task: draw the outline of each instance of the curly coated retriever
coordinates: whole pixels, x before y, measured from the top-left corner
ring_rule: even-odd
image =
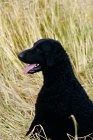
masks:
[[[47,138],[51,138],[53,140],[68,140],[67,133],[68,133],[73,136],[74,136],[74,127],[72,119],[68,118],[73,114],[74,115],[78,123],[78,137],[82,137],[89,134],[93,132],[93,104],[92,102],[87,95],[85,91],[75,76],[71,65],[70,60],[66,52],[62,46],[59,42],[53,39],[45,38],[47,39],[41,39],[36,42],[35,42],[33,47],[24,51],[19,54],[18,53],[18,58],[23,62],[29,64],[25,69],[24,72],[27,73],[32,73],[30,74],[37,72],[42,71],[44,79],[43,85],[38,95],[35,107],[35,116],[33,121],[26,135],[28,135],[36,125],[42,125],[46,134]],[[88,137],[87,140],[88,140],[92,139]]]

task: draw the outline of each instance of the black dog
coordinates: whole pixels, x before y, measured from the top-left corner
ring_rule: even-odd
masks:
[[[26,63],[29,64],[25,69],[25,73],[32,73],[30,74],[37,72],[42,71],[44,79],[44,83],[38,95],[38,96],[35,108],[35,116],[33,121],[26,135],[28,135],[36,125],[42,125],[48,138],[50,138],[53,140],[68,140],[66,133],[68,133],[73,136],[74,136],[74,126],[72,120],[73,119],[69,119],[70,115],[74,115],[78,123],[78,136],[81,137],[93,132],[93,104],[91,100],[88,97],[85,91],[74,75],[71,64],[69,58],[67,54],[60,43],[58,41],[51,39],[41,39],[34,43],[34,46],[30,49],[24,51],[19,54],[18,57],[21,61]],[[87,140],[90,140],[90,138],[87,138]]]

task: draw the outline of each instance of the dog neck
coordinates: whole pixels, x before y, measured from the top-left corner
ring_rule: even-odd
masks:
[[[57,83],[61,86],[63,85],[61,84],[66,85],[64,83],[68,83],[67,79],[68,81],[69,79],[69,84],[70,82],[73,78],[75,78],[72,68],[71,64],[69,63],[71,62],[67,62],[63,63],[63,59],[61,62],[56,65],[55,65],[52,67],[51,68],[47,67],[42,71],[44,79],[44,85],[48,87],[49,85],[49,88],[52,84],[53,86],[58,85],[55,83]]]

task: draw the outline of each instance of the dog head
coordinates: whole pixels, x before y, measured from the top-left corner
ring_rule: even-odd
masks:
[[[25,69],[24,72],[27,73],[32,73],[30,74],[41,71],[44,69],[42,68],[51,67],[57,64],[60,58],[60,56],[64,50],[59,42],[55,40],[46,38],[47,39],[41,39],[34,43],[33,47],[29,49],[25,50],[19,54],[18,53],[18,58],[23,62],[29,64]]]

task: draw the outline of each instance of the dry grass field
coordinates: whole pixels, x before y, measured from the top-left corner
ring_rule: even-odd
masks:
[[[41,38],[54,38],[59,40],[67,51],[70,57],[73,67],[75,73],[77,77],[86,90],[92,100],[93,98],[93,0],[87,1],[89,0],[71,0],[73,1],[67,0],[33,0],[0,0],[0,140],[28,140],[29,138],[24,137],[27,130],[28,130],[29,126],[34,115],[34,105],[36,100],[37,94],[39,90],[42,85],[42,74],[38,73],[33,75],[25,75],[23,71],[25,64],[21,63],[17,58],[17,54],[23,50],[28,48],[36,41]]]

